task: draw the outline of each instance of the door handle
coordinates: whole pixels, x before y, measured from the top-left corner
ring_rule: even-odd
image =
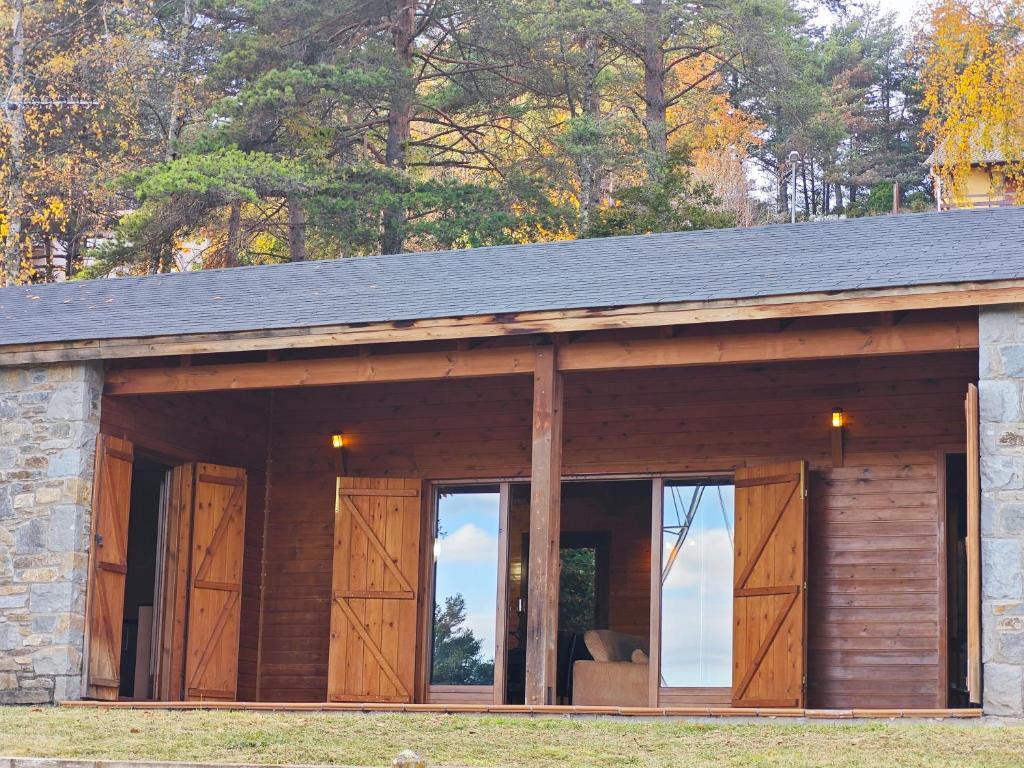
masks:
[[[98,533],[94,534],[94,539],[96,546],[102,548],[104,540],[102,535]]]

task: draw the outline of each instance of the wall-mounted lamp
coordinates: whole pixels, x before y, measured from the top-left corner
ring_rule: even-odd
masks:
[[[831,437],[832,459],[834,468],[843,466],[844,460],[844,447],[845,415],[842,408],[837,407],[832,409],[831,426]]]
[[[346,445],[346,440],[344,434],[339,432],[331,435],[331,445],[334,450],[334,458],[336,473],[340,477],[345,474],[345,453],[344,449]]]

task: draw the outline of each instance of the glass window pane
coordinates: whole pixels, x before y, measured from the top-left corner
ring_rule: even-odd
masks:
[[[734,488],[730,482],[707,480],[665,483],[663,511],[661,685],[667,687],[731,687],[733,579]]]
[[[435,568],[434,593],[434,617],[431,672],[431,683],[441,685],[492,685],[494,681],[494,660],[497,607],[498,547],[500,497],[496,486],[441,489],[437,502],[437,526],[433,548]]]

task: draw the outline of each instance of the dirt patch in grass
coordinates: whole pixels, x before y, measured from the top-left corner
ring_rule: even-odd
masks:
[[[769,723],[747,724],[707,724],[665,720],[656,721],[506,717],[457,715],[363,715],[342,713],[190,712],[0,707],[0,755],[259,763],[319,763],[384,766],[402,749],[413,749],[434,764],[477,766],[628,766],[686,768],[734,766],[746,768],[832,767],[847,768],[942,766],[961,768],[1018,768],[1024,764],[1024,728],[918,723],[818,725]]]

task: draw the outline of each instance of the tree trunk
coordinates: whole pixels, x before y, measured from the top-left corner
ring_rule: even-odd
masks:
[[[70,279],[77,273],[77,262],[79,255],[81,239],[78,228],[78,222],[76,217],[75,233],[66,245],[65,262],[65,278]]]
[[[241,235],[241,203],[236,202],[231,205],[229,211],[228,224],[223,266],[228,268],[237,266],[240,249]],[[289,218],[291,221],[291,204],[289,207]]]
[[[600,204],[601,183],[599,163],[599,148],[596,134],[591,134],[591,140],[595,142],[582,155],[579,168],[580,190],[577,234],[582,237],[589,227],[593,214]],[[586,42],[587,59],[583,99],[584,113],[590,122],[593,131],[597,131],[601,118],[600,94],[597,83],[599,70],[598,61],[598,44],[596,36],[588,35]]]
[[[385,166],[398,171],[405,171],[407,144],[410,138],[415,86],[412,69],[413,53],[413,39],[415,28],[415,0],[399,0],[392,26],[392,36],[395,56],[396,78],[388,114],[388,132],[385,150]],[[403,230],[405,211],[401,205],[392,204],[383,211],[383,224],[381,251],[385,254],[400,253],[403,248]]]
[[[663,0],[643,0],[642,10],[644,20],[643,41],[644,91],[645,113],[644,126],[648,136],[649,147],[648,170],[648,181],[660,180],[664,171],[668,151],[667,132],[667,109],[665,91],[665,61],[664,42],[662,34],[662,9]]]
[[[804,207],[805,215],[809,218],[812,212],[808,194],[807,163],[801,163],[802,191],[804,202]]]
[[[167,133],[164,158],[167,163],[176,158],[176,145],[179,138],[182,126],[182,82],[186,66],[187,51],[189,34],[196,20],[196,14],[193,4],[194,0],[184,0],[181,21],[181,26],[175,48],[174,73],[174,81],[171,96],[168,104],[167,125]]]
[[[306,260],[306,215],[301,203],[297,196],[291,195],[288,199],[288,228],[289,262],[300,262]]]
[[[8,87],[4,90],[9,94],[3,110],[9,133],[9,163],[7,185],[7,231],[4,248],[3,284],[15,285],[21,279],[23,250],[23,218],[25,201],[24,188],[24,160],[27,129],[24,114],[25,82],[25,39],[24,18],[25,0],[12,0],[12,36],[10,54],[10,71]]]
[[[818,211],[818,199],[816,185],[816,180],[814,163],[813,159],[808,161],[811,170],[810,177],[810,193],[812,214],[817,217]]]
[[[838,209],[844,207],[843,187],[841,183],[837,182],[835,185],[836,207]]]

